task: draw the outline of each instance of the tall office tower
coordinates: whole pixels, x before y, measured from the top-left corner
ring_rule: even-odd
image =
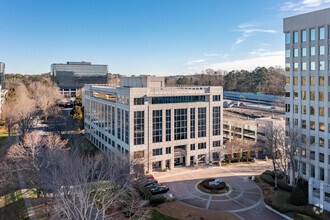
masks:
[[[138,167],[144,168],[144,171],[163,170],[167,167],[172,169],[178,166],[189,166],[195,163],[207,163],[211,160],[219,161],[221,157],[222,133],[222,100],[223,87],[165,87],[164,77],[155,77],[146,76],[142,77],[122,77],[120,81],[120,87],[96,85],[85,85],[83,96],[83,102],[85,109],[85,127],[86,137],[100,149],[110,155],[115,160],[128,156],[133,160],[139,162]]]
[[[302,147],[301,152],[297,153],[296,161],[300,164],[300,175],[307,180],[311,178],[321,182],[330,183],[329,169],[330,157],[330,89],[330,77],[329,73],[330,63],[330,49],[329,45],[330,39],[330,8],[322,10],[290,17],[284,19],[285,46],[286,94],[286,123],[287,135],[291,132],[298,134]]]
[[[2,89],[5,89],[5,63],[1,62],[0,63],[0,84]]]
[[[77,90],[81,89],[86,84],[108,84],[108,65],[96,65],[89,62],[68,62],[65,64],[51,64],[51,76],[53,81],[56,82],[62,94],[66,97],[75,97]]]

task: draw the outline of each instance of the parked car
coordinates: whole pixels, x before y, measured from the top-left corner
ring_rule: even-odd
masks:
[[[144,183],[144,186],[147,187],[150,185],[157,183],[159,182],[156,180],[151,180],[149,181]]]
[[[165,193],[170,189],[166,186],[159,186],[161,187],[157,187],[150,190],[150,191],[153,195]]]
[[[151,185],[150,185],[147,187],[145,187],[149,190],[150,190],[157,187],[164,186],[159,183],[155,183]]]
[[[149,180],[154,180],[154,177],[151,175],[146,175],[139,180],[141,182],[143,182]]]

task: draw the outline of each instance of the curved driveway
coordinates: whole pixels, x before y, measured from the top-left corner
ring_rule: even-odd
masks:
[[[261,189],[253,182],[248,179],[248,175],[252,175],[255,174],[253,168],[260,169],[260,166],[265,166],[264,169],[267,169],[268,163],[264,162],[260,162],[255,164],[229,166],[223,167],[211,167],[207,166],[198,168],[192,167],[178,168],[168,172],[158,172],[153,174],[159,182],[160,182],[170,187],[170,191],[177,199],[177,200],[189,206],[209,210],[224,211],[233,213],[242,219],[285,219],[285,218],[266,207],[263,201],[263,195]],[[229,185],[231,189],[228,193],[221,195],[214,195],[201,192],[197,189],[197,184],[206,178],[220,178]]]

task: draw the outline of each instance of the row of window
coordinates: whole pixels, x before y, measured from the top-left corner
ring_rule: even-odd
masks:
[[[323,107],[319,107],[318,115],[316,116],[321,116],[321,117],[325,116],[325,108]],[[310,106],[309,109],[309,115],[316,115],[316,110],[314,106]],[[306,113],[307,115],[307,109],[306,105],[301,105],[301,111],[300,113],[305,115]],[[299,114],[299,105],[294,104],[293,107],[293,113]],[[290,104],[286,104],[285,107],[286,112],[290,112],[291,109],[290,108],[291,105]],[[330,117],[330,108],[328,108],[328,117]]]
[[[324,122],[320,122],[318,123],[319,125],[319,129],[317,129],[321,132],[324,132],[325,128],[325,126]],[[316,122],[314,121],[310,121],[309,128],[311,130],[315,130],[316,128]],[[301,127],[302,129],[306,129],[307,128],[307,124],[306,120],[302,119],[301,122]],[[293,126],[297,128],[299,127],[298,123],[298,119],[293,119]],[[286,125],[289,126],[290,126],[290,118],[286,118]],[[330,124],[328,124],[328,133],[330,133]]]
[[[299,33],[298,31],[294,31],[293,34],[292,42],[294,43],[298,43],[300,37],[300,42],[306,42],[307,40],[307,30],[301,30],[300,32],[300,36],[299,38]],[[316,39],[316,30],[315,28],[311,28],[310,30],[309,28],[309,40],[311,41],[315,41]],[[325,38],[325,28],[327,27],[319,27],[318,38],[320,40],[324,40]],[[285,42],[286,44],[290,44],[291,42],[291,35],[290,33],[286,33],[285,36]],[[328,36],[330,39],[330,25],[328,28]]]
[[[301,85],[305,86],[306,84],[307,86],[307,77],[305,76],[297,77],[299,76],[294,76],[293,79],[293,85],[297,85],[299,84],[298,81],[300,77],[301,83]],[[310,76],[309,79],[309,84],[310,86],[314,86],[316,85],[316,81],[317,77],[313,76]],[[318,85],[320,86],[324,86],[325,84],[325,76],[319,76],[318,79]],[[286,85],[290,85],[290,76],[286,76]],[[330,85],[330,76],[328,76],[328,85]]]
[[[316,92],[314,91],[310,91],[309,94],[309,100],[314,101],[316,100]],[[325,93],[323,92],[318,92],[318,101],[325,101]],[[307,100],[307,92],[305,91],[301,91],[301,95],[300,99],[303,100]],[[299,99],[299,94],[297,90],[294,90],[293,93],[293,98],[295,99]],[[285,98],[291,98],[291,93],[290,91],[286,91],[285,96]],[[328,100],[330,103],[330,92],[328,92]]]
[[[324,173],[324,168],[320,167],[319,170],[319,179],[322,181],[326,180],[323,178],[325,178]],[[310,177],[314,178],[316,177],[315,174],[315,167],[314,165],[310,165]],[[306,163],[302,162],[301,165],[302,165],[301,168],[301,173],[305,175],[306,175]],[[329,160],[327,161],[330,161],[330,157],[329,155]]]
[[[325,70],[325,61],[319,61],[318,64],[318,70]],[[309,70],[314,71],[316,70],[316,63],[315,61],[311,61],[310,63]],[[307,62],[301,62],[301,71],[307,71]],[[297,62],[295,62],[293,67],[293,71],[298,71],[299,69],[299,63]],[[290,63],[286,63],[285,65],[285,69],[286,71],[290,71],[291,69],[291,65]],[[329,66],[328,64],[328,69],[330,69],[330,65]],[[330,64],[330,61],[329,59],[328,63]]]
[[[292,57],[290,56],[293,55],[293,57],[298,57],[299,55],[299,50],[300,49],[296,48],[294,49],[293,50],[293,54],[291,54],[291,50],[289,49],[286,50],[285,53],[286,58]],[[316,54],[316,48],[315,46],[311,46],[309,52],[309,56],[315,56]],[[323,45],[321,46],[319,46],[319,50],[318,54],[321,55],[325,55],[325,46]],[[308,48],[304,47],[302,49],[301,47],[301,52],[300,56],[302,57],[306,57],[307,55],[307,49]],[[329,49],[328,52],[330,55],[330,51]],[[330,50],[330,46],[329,44],[329,48]]]

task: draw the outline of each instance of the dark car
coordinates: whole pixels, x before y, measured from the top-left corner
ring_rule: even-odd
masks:
[[[158,181],[156,180],[151,180],[146,182],[145,181],[144,186],[147,187],[152,184],[158,183]]]
[[[159,186],[161,187],[157,187],[150,190],[150,191],[152,194],[153,195],[165,193],[170,189],[166,186]]]
[[[148,185],[148,187],[145,187],[150,190],[157,187],[164,186],[158,183],[155,183],[151,185]]]

